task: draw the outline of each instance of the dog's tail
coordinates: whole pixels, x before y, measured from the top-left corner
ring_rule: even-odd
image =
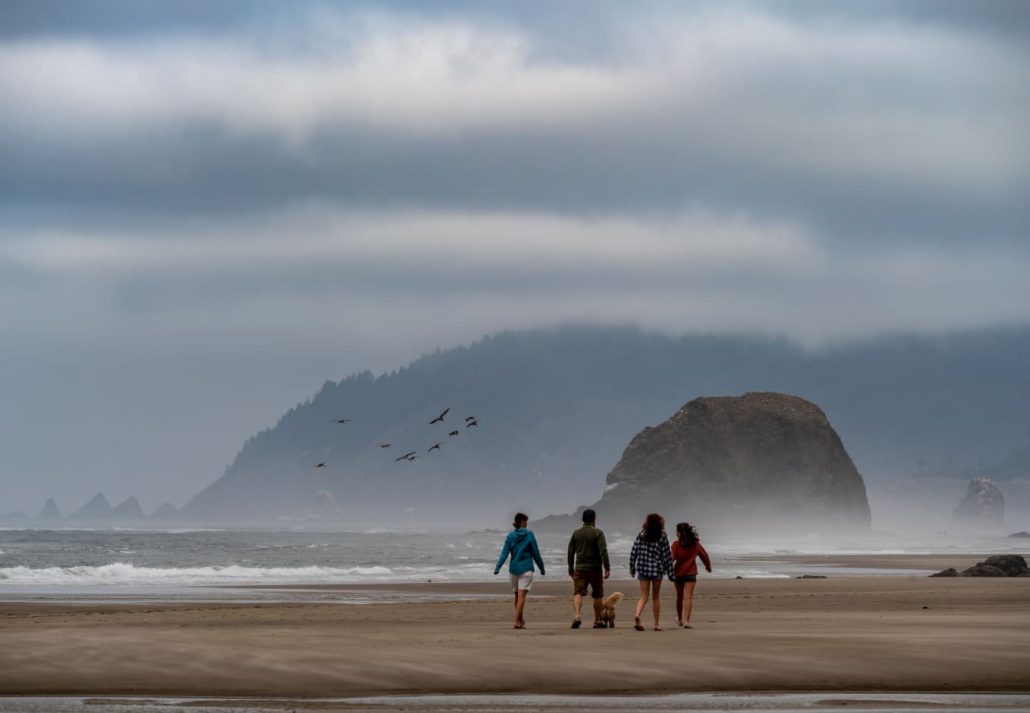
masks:
[[[621,602],[624,598],[624,595],[620,592],[615,592],[608,596],[603,602],[604,606],[614,606]]]

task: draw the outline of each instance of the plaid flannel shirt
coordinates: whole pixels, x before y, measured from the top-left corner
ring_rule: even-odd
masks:
[[[647,542],[642,535],[638,535],[632,547],[629,566],[631,576],[642,576],[650,578],[660,578],[666,576],[673,577],[673,567],[670,546],[667,536],[663,533],[659,540],[655,542]]]

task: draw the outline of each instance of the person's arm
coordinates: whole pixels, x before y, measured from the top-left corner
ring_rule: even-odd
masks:
[[[634,577],[636,573],[636,563],[639,555],[640,539],[638,536],[632,545],[629,562],[629,568],[630,576]]]
[[[539,569],[542,576],[545,575],[545,568],[539,548],[534,534],[530,532],[531,544],[531,555]]]
[[[494,574],[497,575],[504,564],[511,551],[511,538],[509,535],[505,540],[501,553],[494,570]]]
[[[673,568],[675,572],[680,563],[680,559],[681,553],[679,543],[678,541],[674,541],[671,546],[671,553]]]
[[[674,579],[674,572],[670,546],[667,537],[663,536],[661,542],[661,548],[662,562],[664,570],[670,579]]]
[[[608,552],[604,532],[599,532],[598,544],[604,571],[604,577],[607,578],[610,574],[610,565]]]
[[[698,542],[698,553],[703,562],[707,572],[711,573],[712,570],[710,558],[707,552],[700,542]]]
[[[568,568],[568,572],[570,576],[574,575],[575,554],[576,550],[575,543],[575,533],[570,538],[568,546],[567,558]]]

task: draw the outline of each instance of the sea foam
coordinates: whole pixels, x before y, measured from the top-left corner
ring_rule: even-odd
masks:
[[[174,585],[219,584],[355,582],[393,578],[393,570],[380,566],[359,566],[339,568],[317,566],[260,568],[236,565],[175,568],[137,566],[131,563],[116,562],[98,566],[53,567],[33,568],[22,566],[0,568],[0,585],[60,586],[65,585]]]

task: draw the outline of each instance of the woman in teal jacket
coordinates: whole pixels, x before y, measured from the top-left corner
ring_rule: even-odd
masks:
[[[542,577],[545,573],[545,568],[535,536],[528,528],[528,516],[523,513],[516,513],[514,520],[514,529],[506,538],[499,558],[495,567],[494,574],[498,574],[506,559],[511,556],[509,570],[514,599],[514,628],[521,629],[526,628],[523,613],[528,592],[531,588],[534,574],[534,562],[538,568]]]

